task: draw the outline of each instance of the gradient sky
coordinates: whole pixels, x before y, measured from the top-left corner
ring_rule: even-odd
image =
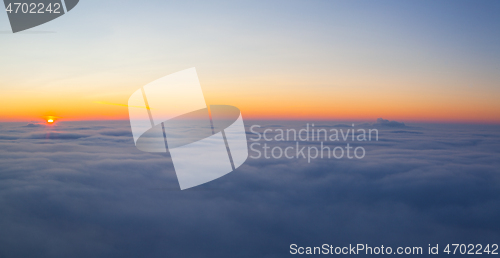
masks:
[[[12,34],[6,13],[0,11],[0,121],[31,121],[50,115],[70,120],[128,119],[127,107],[101,104],[95,102],[126,104],[129,96],[140,87],[163,76],[195,66],[208,104],[227,104],[239,107],[245,118],[289,119],[373,119],[379,117],[404,121],[500,122],[500,1],[236,1],[216,2],[196,1],[176,2],[155,0],[143,1],[110,1],[82,0],[71,12],[51,22],[21,33]]]

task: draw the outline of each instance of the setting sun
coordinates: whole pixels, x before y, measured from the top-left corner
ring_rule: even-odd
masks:
[[[53,116],[48,116],[44,117],[44,118],[48,125],[49,124],[55,124],[56,120],[57,117]]]

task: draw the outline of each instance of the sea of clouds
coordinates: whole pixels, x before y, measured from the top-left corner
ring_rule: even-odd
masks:
[[[362,244],[392,246],[422,246],[425,250],[429,244],[500,244],[500,127],[495,125],[407,124],[381,119],[375,122],[356,123],[355,127],[378,128],[380,140],[362,143],[367,153],[363,159],[317,159],[309,162],[305,159],[250,159],[234,172],[211,182],[181,192],[169,154],[147,153],[136,150],[128,121],[98,122],[61,122],[54,126],[35,123],[0,123],[0,257],[290,257],[290,245],[309,246]],[[260,125],[260,130],[282,128],[305,128],[306,121],[245,121],[248,139],[255,137],[248,129],[253,125]],[[350,128],[351,123],[321,121],[314,124],[318,128]],[[295,142],[286,141],[269,143],[275,146],[292,146]]]

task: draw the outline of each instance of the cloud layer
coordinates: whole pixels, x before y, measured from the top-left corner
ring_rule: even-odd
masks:
[[[379,141],[352,144],[363,145],[367,151],[365,159],[317,159],[308,164],[306,159],[250,159],[239,169],[215,181],[181,192],[169,155],[140,152],[135,148],[128,122],[87,122],[60,123],[54,127],[9,123],[0,124],[0,249],[0,257],[286,257],[291,243],[301,246],[319,246],[325,243],[340,246],[358,243],[389,246],[423,246],[425,251],[428,244],[468,243],[500,243],[500,129],[494,126],[464,125],[407,125],[383,120],[371,125],[379,128]],[[262,125],[261,132],[266,129],[304,128],[305,122],[272,122],[246,121],[247,130],[253,124]],[[315,124],[328,128],[348,128],[347,123],[323,122]],[[293,146],[295,142],[267,142],[272,146]],[[300,143],[317,147],[318,142]],[[346,143],[328,142],[332,146]]]

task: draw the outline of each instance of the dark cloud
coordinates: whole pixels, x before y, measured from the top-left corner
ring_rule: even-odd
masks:
[[[392,246],[423,246],[425,251],[429,244],[470,243],[500,243],[500,131],[498,126],[413,125],[403,130],[395,130],[393,126],[379,127],[379,141],[351,144],[365,146],[366,156],[363,160],[340,159],[317,159],[308,164],[306,159],[250,159],[235,171],[215,181],[181,192],[169,155],[142,152],[135,149],[128,122],[61,123],[53,127],[26,127],[22,124],[1,124],[0,136],[0,177],[0,257],[289,257],[289,245],[293,243],[303,246],[362,244]],[[277,126],[277,121],[246,121],[247,129],[254,124],[262,125],[258,132]],[[288,121],[276,128],[305,128],[305,122]],[[272,146],[291,147],[295,142],[268,142]],[[327,142],[328,146],[346,145],[345,142]],[[318,146],[319,142],[300,142],[306,146]]]
[[[69,133],[68,133],[48,132],[44,133],[38,133],[32,134],[26,137],[28,139],[55,139],[72,140],[88,137],[91,136],[87,134]]]
[[[400,131],[391,131],[391,133],[400,133],[415,134],[423,134],[422,132],[412,131],[398,130]]]
[[[23,127],[40,127],[44,126],[44,125],[37,123],[29,123]]]
[[[0,140],[15,140],[20,138],[18,137],[8,135],[0,135]]]
[[[404,123],[395,121],[390,121],[382,118],[378,118],[376,123],[373,124],[373,126],[380,127],[406,127],[406,125]]]
[[[336,124],[338,125],[334,125],[330,127],[345,128],[351,128],[352,126],[353,125],[341,124]],[[327,126],[322,126],[325,127],[329,127]]]
[[[132,134],[130,130],[107,130],[100,132],[101,135],[110,136],[121,136],[132,137]]]

